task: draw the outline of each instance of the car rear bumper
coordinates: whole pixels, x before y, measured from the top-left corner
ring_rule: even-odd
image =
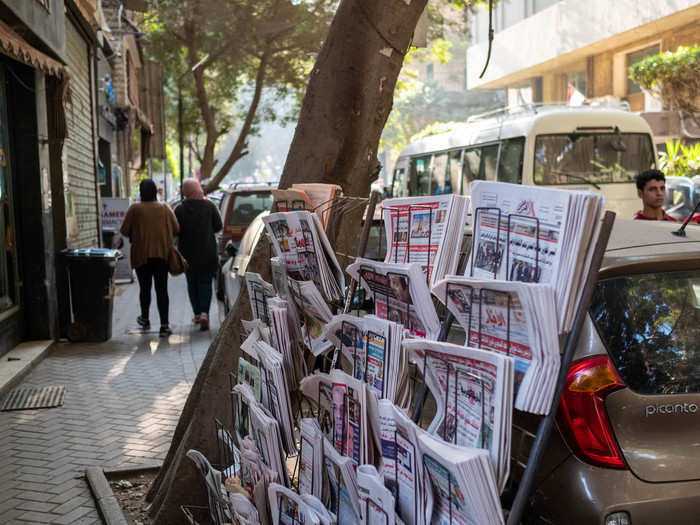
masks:
[[[604,525],[606,516],[613,512],[626,511],[630,516],[632,525],[654,525],[665,523],[680,525],[700,523],[700,480],[694,481],[659,483],[651,483],[640,480],[631,471],[600,468],[583,463],[574,456],[570,456],[549,475],[537,489],[533,497],[533,509],[542,523]]]

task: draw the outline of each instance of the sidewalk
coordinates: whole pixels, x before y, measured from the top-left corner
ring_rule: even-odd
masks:
[[[83,474],[86,467],[96,465],[107,469],[143,465],[162,460],[167,452],[173,431],[199,366],[219,326],[218,305],[213,301],[211,313],[212,330],[202,333],[191,322],[192,314],[187,296],[184,276],[169,279],[170,317],[174,333],[167,340],[158,338],[158,317],[153,296],[150,315],[154,328],[153,333],[137,334],[136,316],[139,312],[137,283],[120,285],[121,295],[115,298],[113,338],[105,343],[57,343],[49,355],[22,381],[21,386],[66,386],[64,405],[58,408],[7,412],[0,412],[0,524],[52,523],[61,524],[97,524],[101,521]]]

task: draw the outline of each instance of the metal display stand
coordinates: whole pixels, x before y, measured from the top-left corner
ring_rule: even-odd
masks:
[[[545,449],[552,431],[569,369],[583,324],[588,313],[603,258],[612,229],[615,218],[615,212],[606,211],[603,218],[601,227],[594,251],[588,273],[584,282],[582,295],[571,330],[567,335],[564,342],[560,368],[550,410],[548,414],[540,421],[535,439],[529,455],[527,464],[508,516],[507,525],[519,525],[533,486],[535,475],[544,455]]]

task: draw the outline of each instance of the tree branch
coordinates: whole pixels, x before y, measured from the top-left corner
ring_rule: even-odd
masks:
[[[247,154],[247,138],[250,131],[261,99],[267,65],[271,54],[271,41],[266,41],[265,49],[261,57],[257,70],[253,97],[249,106],[244,123],[240,131],[236,142],[230,154],[213,177],[209,181],[204,188],[205,194],[215,190],[234,164],[241,158]]]

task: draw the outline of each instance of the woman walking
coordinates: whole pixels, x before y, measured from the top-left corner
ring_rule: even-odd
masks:
[[[174,210],[180,225],[180,231],[178,247],[189,265],[186,275],[188,286],[188,292],[194,315],[193,322],[200,325],[200,330],[207,330],[209,326],[209,310],[212,297],[212,281],[218,265],[217,247],[214,234],[222,229],[222,221],[216,205],[204,198],[204,194],[199,182],[195,179],[190,178],[183,181],[183,195],[186,199]]]
[[[144,178],[139,185],[141,201],[133,204],[129,208],[120,229],[121,233],[131,240],[131,264],[135,268],[139,284],[141,314],[137,319],[138,324],[145,329],[150,327],[149,313],[151,300],[151,286],[155,284],[157,304],[161,324],[159,334],[163,338],[172,333],[169,323],[169,302],[167,286],[168,268],[168,259],[174,236],[180,231],[176,217],[168,205],[157,201],[157,188],[153,180]]]

